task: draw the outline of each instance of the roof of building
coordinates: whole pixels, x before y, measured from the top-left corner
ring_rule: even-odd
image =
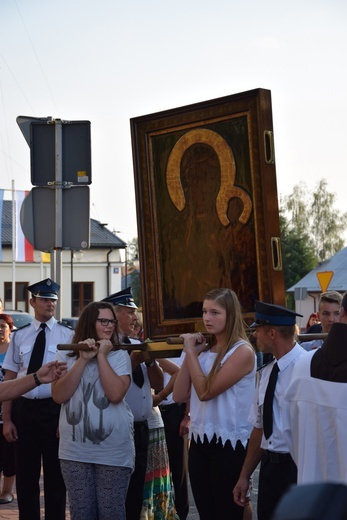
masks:
[[[334,273],[329,285],[329,290],[335,290],[333,291],[343,292],[347,291],[347,246],[328,259],[322,262],[299,281],[287,290],[286,292],[294,292],[296,288],[306,288],[308,292],[321,292],[321,289],[317,275],[319,273],[330,271]]]
[[[103,224],[96,220],[91,219],[91,232],[90,243],[91,247],[97,247],[101,248],[112,247],[119,249],[126,248],[126,243],[118,237],[107,228],[107,224]]]
[[[126,243],[108,229],[107,224],[103,224],[94,219],[90,219],[90,248],[107,248],[122,249],[126,248]],[[8,246],[12,247],[12,201],[8,200],[3,200],[2,225],[2,246],[4,247]]]

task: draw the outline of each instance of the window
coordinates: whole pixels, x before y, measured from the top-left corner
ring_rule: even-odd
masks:
[[[15,282],[15,301],[14,310],[19,310],[25,312],[29,312],[29,294],[27,288],[29,284],[28,282]],[[4,309],[10,310],[13,307],[12,302],[12,282],[4,282]]]
[[[72,287],[72,317],[78,317],[85,306],[94,300],[94,282],[73,282]]]

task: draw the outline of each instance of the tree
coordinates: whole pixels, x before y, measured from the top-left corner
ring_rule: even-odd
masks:
[[[344,240],[340,236],[345,230],[345,225],[347,213],[341,215],[339,211],[334,209],[333,205],[335,201],[336,195],[327,191],[327,181],[323,179],[318,183],[316,191],[313,194],[313,199],[311,207],[313,227],[314,231],[313,237],[316,253],[322,261],[331,256],[343,248],[344,244]]]
[[[281,239],[282,253],[283,269],[285,288],[287,289],[296,283],[311,270],[317,265],[317,259],[314,253],[310,239],[306,231],[302,231],[300,236],[290,222],[286,217],[283,210],[280,210],[280,219]],[[287,304],[291,309],[293,307],[289,301]]]
[[[304,182],[300,183],[293,188],[293,192],[288,196],[283,198],[281,202],[281,208],[288,223],[288,230],[293,231],[303,240],[308,240],[309,245],[313,250],[314,254],[317,259],[317,263],[326,259],[342,249],[344,245],[344,240],[340,237],[345,230],[345,224],[347,217],[347,213],[341,214],[341,212],[333,207],[336,200],[336,194],[327,192],[327,181],[323,179],[317,183],[315,190],[311,193]]]

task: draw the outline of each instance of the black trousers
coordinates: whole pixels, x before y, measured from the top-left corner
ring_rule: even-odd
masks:
[[[149,434],[148,424],[146,420],[141,422],[134,422],[135,463],[135,469],[131,476],[126,499],[126,516],[127,520],[139,520],[142,508],[144,496],[144,487],[147,465]]]
[[[288,490],[290,486],[297,483],[297,467],[289,453],[284,455],[280,454],[277,455],[264,451],[262,458],[259,474],[258,491],[258,503],[257,508],[258,516],[258,520],[270,520],[279,501]]]
[[[223,447],[221,442],[217,441],[215,437],[209,443],[205,435],[204,442],[191,440],[189,451],[189,473],[192,490],[196,506],[198,510],[200,520],[243,520],[244,508],[235,504],[232,491],[238,479],[246,454],[246,450],[240,441],[237,442],[234,450],[229,440]]]
[[[7,477],[11,477],[15,475],[15,463],[14,448],[14,444],[8,442],[5,438],[3,434],[3,425],[1,422],[0,427],[0,472],[3,472],[3,475]]]
[[[171,473],[174,489],[175,506],[180,520],[186,520],[189,510],[188,485],[188,439],[186,434],[183,438],[179,434],[180,424],[184,417],[186,404],[175,403],[167,406],[160,406],[161,414],[163,419]]]
[[[61,474],[58,456],[58,448],[59,440],[57,436],[60,406],[51,399],[27,399],[22,397],[13,402],[12,419],[17,429],[18,439],[15,443],[16,486],[17,492],[19,515],[19,520],[40,520],[40,489],[39,485],[42,460],[44,476],[44,488],[45,520],[65,520],[66,498],[65,485]]]

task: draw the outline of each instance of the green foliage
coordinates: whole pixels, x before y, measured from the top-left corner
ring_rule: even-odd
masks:
[[[313,240],[315,245],[315,249],[321,261],[325,260],[333,255],[344,247],[344,241],[340,236],[345,230],[345,225],[347,213],[342,214],[333,208],[336,195],[327,191],[327,182],[323,178],[318,184],[316,192],[313,193],[313,198],[311,207],[312,215],[312,219],[315,226],[315,230]]]
[[[314,253],[311,240],[307,233],[298,234],[294,228],[291,227],[291,223],[286,218],[282,210],[280,210],[280,224],[281,234],[282,254],[285,288],[287,289],[296,283],[317,265],[317,258]]]
[[[135,302],[138,307],[142,307],[141,289],[140,278],[140,273],[139,269],[136,269],[130,273],[130,280],[132,291],[133,296]]]
[[[318,182],[314,192],[310,192],[304,182],[294,186],[293,191],[289,196],[283,198],[280,203],[280,224],[285,285],[286,289],[292,286],[322,261],[340,251],[344,246],[344,240],[340,237],[345,230],[345,224],[347,217],[347,213],[342,214],[333,207],[336,199],[336,195],[327,191],[327,181],[323,179]]]

